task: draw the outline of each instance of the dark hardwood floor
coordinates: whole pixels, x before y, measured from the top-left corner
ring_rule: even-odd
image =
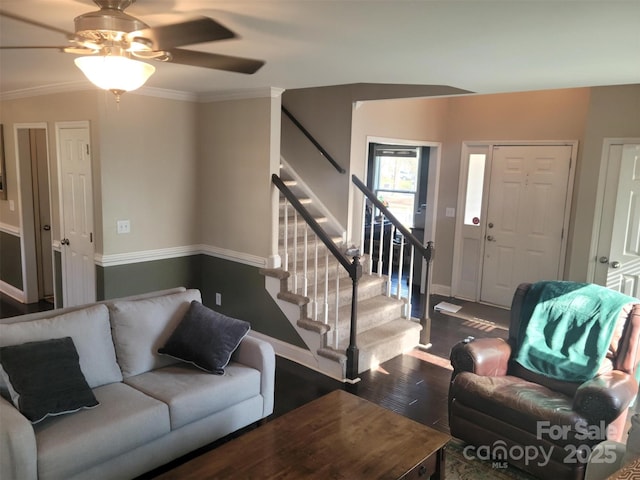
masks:
[[[36,312],[53,309],[54,307],[53,303],[48,301],[42,300],[38,303],[26,304],[21,303],[4,294],[0,293],[0,318],[4,318]]]

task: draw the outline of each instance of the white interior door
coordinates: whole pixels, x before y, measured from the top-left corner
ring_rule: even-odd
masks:
[[[623,293],[640,298],[640,144],[614,144],[609,147],[607,162],[607,171],[598,245],[598,254],[594,281]]]
[[[572,149],[570,145],[539,145],[535,146],[496,146],[493,150],[485,234],[480,301],[502,306],[509,306],[515,290],[520,283],[559,279],[562,271],[563,230],[565,217]]]
[[[62,216],[61,234],[63,301],[65,307],[94,302],[96,298],[96,284],[93,235],[93,201],[91,159],[89,145],[89,126],[58,126],[57,130],[58,138]]]

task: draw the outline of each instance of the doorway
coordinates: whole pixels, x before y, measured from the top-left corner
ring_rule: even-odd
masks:
[[[45,124],[17,124],[15,128],[18,162],[20,170],[20,180],[22,223],[22,245],[24,273],[23,287],[25,303],[33,303],[44,300],[54,304],[54,267],[51,222],[50,175],[47,129]]]
[[[404,224],[423,245],[436,239],[436,217],[442,143],[416,140],[404,140],[380,137],[367,137],[367,150],[368,154],[366,174],[366,185],[379,196],[388,201],[390,209],[400,220],[401,216]],[[414,258],[413,287],[419,288],[420,293],[425,293],[432,280],[426,278],[425,260]]]
[[[563,278],[569,215],[572,191],[577,142],[535,143],[518,142],[511,144],[464,145],[458,202],[463,210],[456,223],[456,239],[452,285],[452,296],[507,308],[519,283]]]

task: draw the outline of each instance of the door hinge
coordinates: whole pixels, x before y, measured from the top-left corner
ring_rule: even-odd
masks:
[[[86,154],[89,155],[90,153],[89,148],[89,144],[86,144]]]
[[[90,243],[93,243],[93,234],[94,233],[90,232]]]

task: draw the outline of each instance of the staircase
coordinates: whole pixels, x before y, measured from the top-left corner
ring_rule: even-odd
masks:
[[[308,347],[316,363],[313,367],[330,376],[344,381],[347,377],[347,351],[350,341],[353,285],[352,278],[341,262],[334,256],[285,197],[281,193],[280,209],[279,252],[283,265],[276,269],[262,269],[267,289]],[[405,352],[419,344],[421,326],[417,320],[410,318],[410,308],[405,298],[389,296],[388,277],[374,273],[363,273],[358,282],[357,295],[357,327],[358,373],[374,368],[380,363]],[[281,167],[280,178],[313,218],[328,235],[341,252],[348,252],[343,229],[290,167],[284,161]],[[363,272],[368,272],[369,255],[362,255]]]

